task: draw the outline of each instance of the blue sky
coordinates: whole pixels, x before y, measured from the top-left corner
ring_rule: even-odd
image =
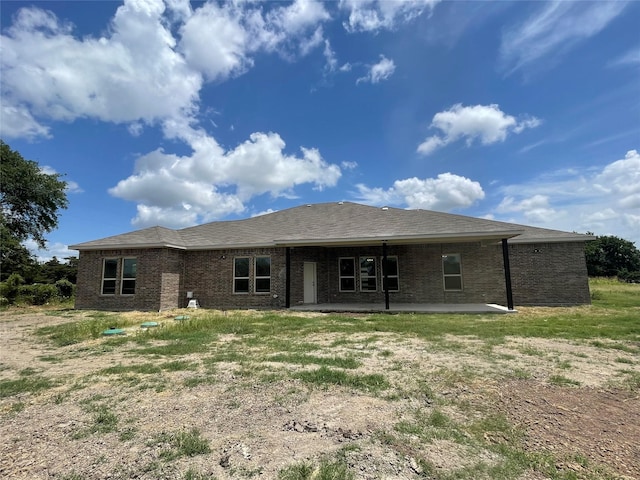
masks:
[[[62,173],[68,184],[69,208],[61,213],[59,228],[48,236],[49,250],[37,252],[41,258],[71,256],[68,245],[156,225],[178,228],[221,219],[235,219],[309,203],[341,200],[406,208],[423,208],[571,231],[616,235],[640,244],[640,8],[640,2],[609,1],[511,2],[382,1],[190,2],[183,0],[128,0],[124,2],[52,2],[5,1],[1,2],[2,139],[26,158],[37,161],[45,171]]]

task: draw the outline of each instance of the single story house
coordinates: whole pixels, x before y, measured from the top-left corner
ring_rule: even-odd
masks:
[[[79,252],[76,308],[107,310],[161,310],[186,307],[190,299],[196,299],[201,307],[218,309],[241,308],[288,308],[305,304],[360,304],[383,303],[388,310],[390,304],[502,304],[513,310],[514,305],[573,305],[590,303],[584,245],[592,236],[432,211],[374,207],[348,202],[304,205],[247,219],[215,222],[177,230],[161,227],[154,227],[70,246]]]

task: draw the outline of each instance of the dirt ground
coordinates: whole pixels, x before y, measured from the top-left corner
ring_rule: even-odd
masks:
[[[349,345],[333,347],[338,350],[378,352],[362,356],[361,373],[384,372],[398,393],[393,398],[336,387],[312,388],[293,378],[267,383],[250,374],[243,374],[233,362],[217,364],[214,380],[187,388],[182,381],[193,372],[172,371],[170,387],[157,390],[113,381],[111,377],[95,374],[106,367],[131,364],[137,360],[124,349],[107,350],[94,354],[102,339],[58,349],[32,334],[37,327],[73,320],[68,318],[35,314],[0,317],[0,380],[16,379],[20,370],[32,369],[42,377],[58,379],[60,385],[35,394],[21,394],[0,398],[0,479],[183,479],[190,470],[205,478],[277,478],[278,471],[289,465],[341,451],[357,479],[399,479],[430,478],[416,459],[426,459],[438,471],[449,472],[481,460],[491,464],[494,453],[469,448],[448,440],[436,439],[426,448],[418,443],[410,448],[394,448],[384,441],[384,432],[393,433],[398,421],[411,420],[411,412],[428,406],[430,399],[401,393],[423,378],[440,378],[434,385],[433,395],[504,413],[511,422],[524,430],[526,449],[533,452],[551,452],[559,460],[557,468],[583,477],[585,458],[591,470],[599,465],[618,478],[640,478],[640,397],[616,384],[623,370],[640,372],[638,354],[557,340],[512,338],[494,349],[494,358],[473,354],[474,338],[448,338],[456,348],[445,349],[414,338],[381,333],[375,339],[351,338]],[[167,445],[157,440],[162,432],[189,431],[195,427],[209,443],[211,453],[162,462]],[[118,431],[78,435],[90,427],[93,417],[86,405],[106,405],[118,414]],[[446,382],[442,373],[462,368],[486,374],[482,381]],[[560,373],[580,385],[554,386],[548,379]],[[321,335],[307,340],[331,345],[337,335]],[[541,480],[547,477],[533,471],[524,473],[519,480]],[[464,412],[451,410],[450,417],[464,417]],[[46,360],[53,355],[62,355],[62,361]],[[528,372],[520,380],[512,372]],[[501,442],[486,431],[487,440]]]

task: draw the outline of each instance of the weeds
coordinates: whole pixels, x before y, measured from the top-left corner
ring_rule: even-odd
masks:
[[[151,443],[151,445],[163,445],[166,447],[160,452],[160,457],[166,461],[170,461],[183,456],[191,457],[197,455],[210,453],[211,449],[207,440],[201,437],[199,430],[193,429],[189,431],[182,430],[175,432],[164,432],[158,435]]]
[[[334,370],[323,366],[315,370],[298,372],[293,376],[309,383],[323,386],[336,385],[352,388],[370,393],[375,393],[386,389],[390,386],[385,377],[380,374],[359,375],[347,373],[341,370]]]

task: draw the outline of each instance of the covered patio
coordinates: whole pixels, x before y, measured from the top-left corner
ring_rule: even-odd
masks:
[[[479,303],[467,304],[429,304],[407,303],[392,303],[387,310],[384,303],[373,303],[369,304],[357,303],[321,303],[317,304],[303,304],[289,307],[293,311],[324,312],[324,313],[339,312],[362,313],[456,313],[479,314],[487,313],[498,314],[515,313],[518,311],[496,304],[483,304]]]

